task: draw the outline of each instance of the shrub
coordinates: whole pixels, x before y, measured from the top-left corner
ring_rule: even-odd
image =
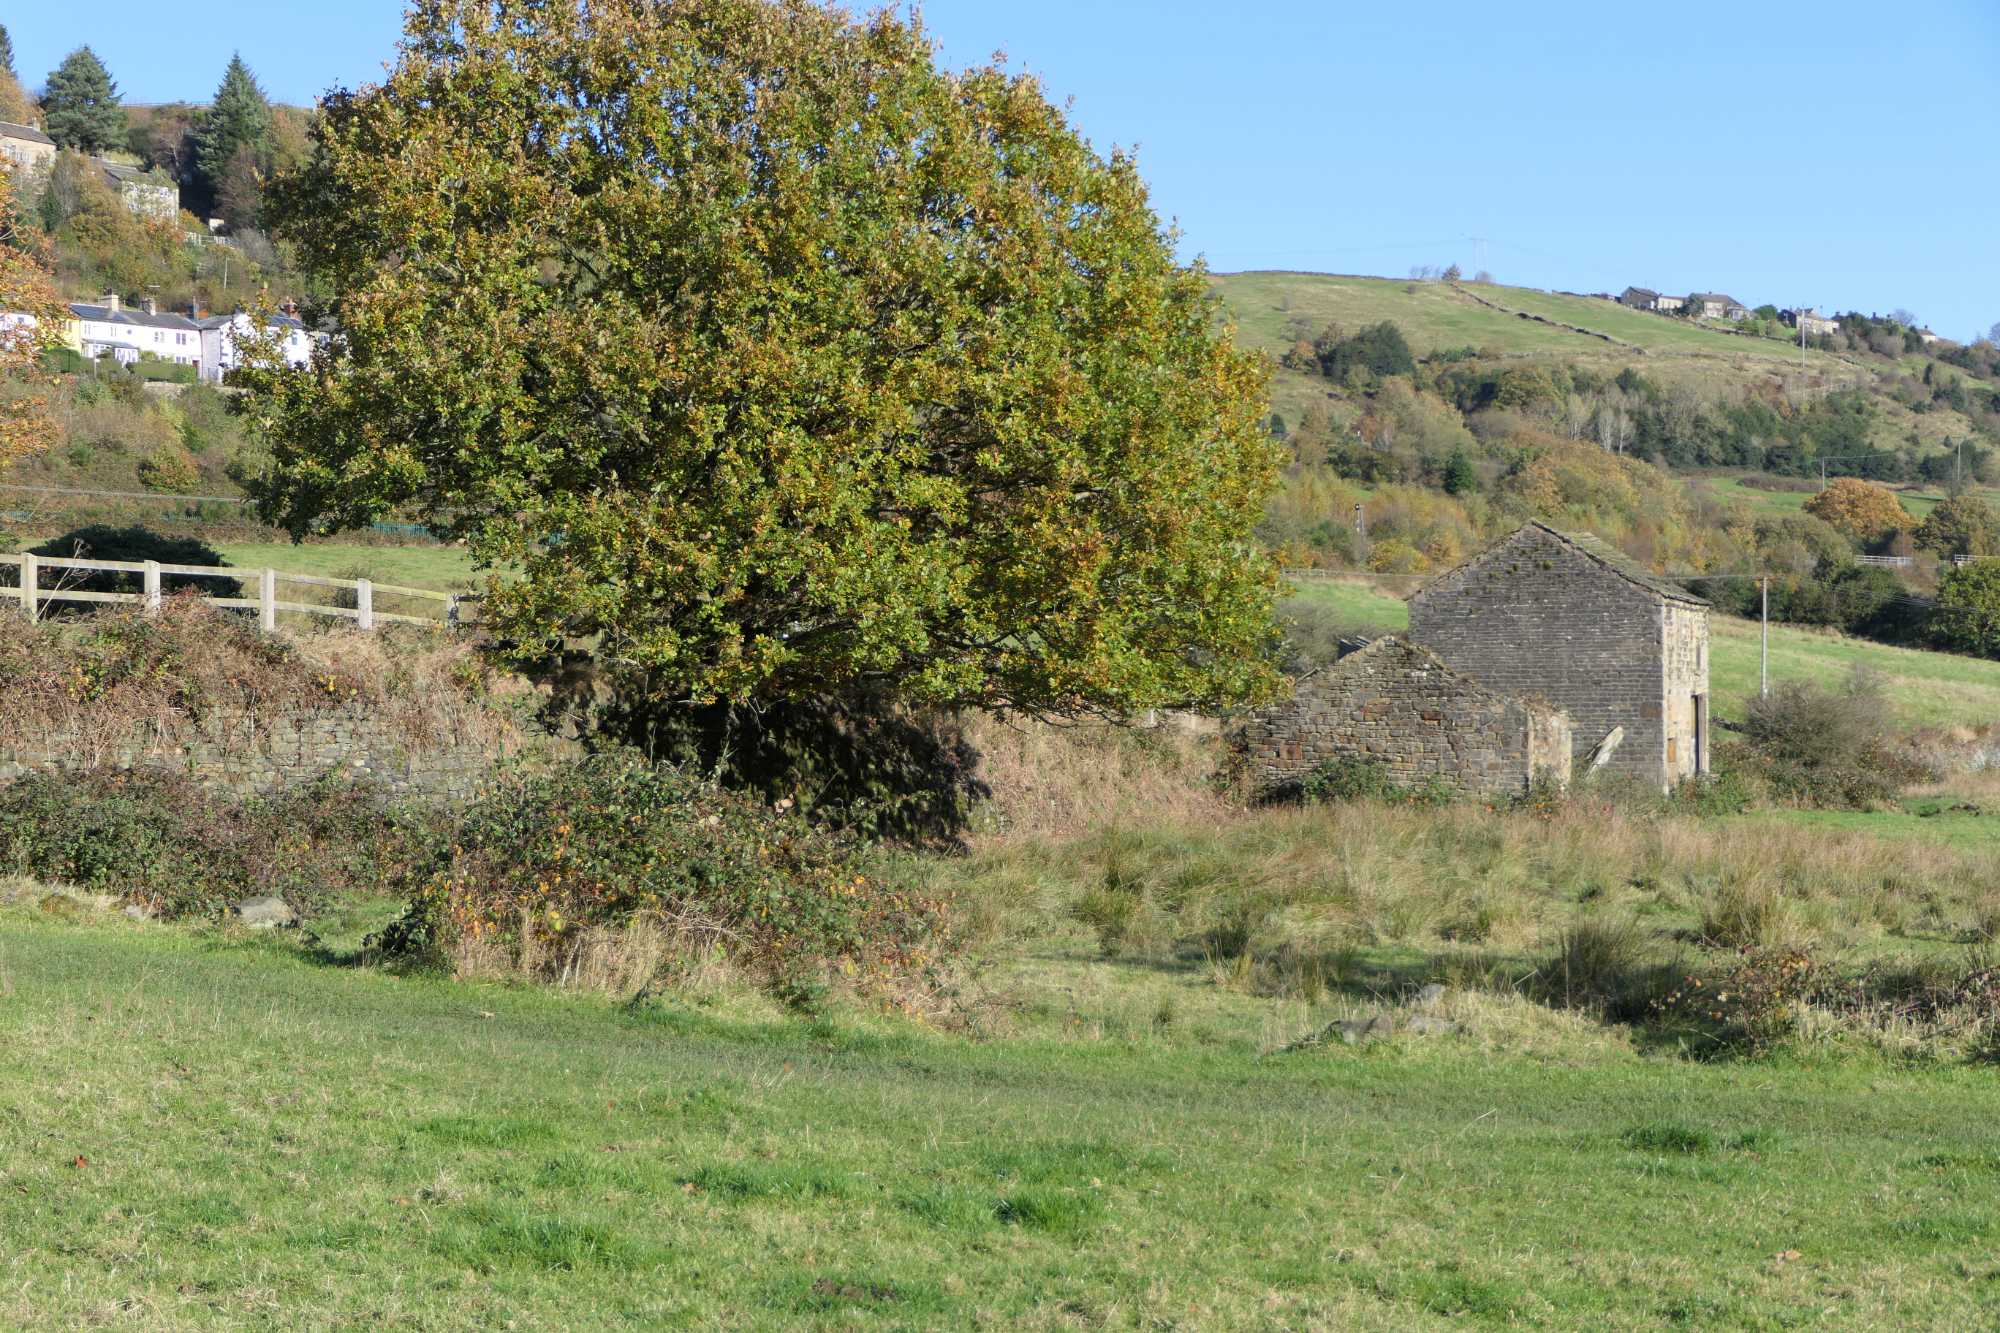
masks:
[[[181,445],[167,445],[156,449],[139,462],[136,475],[148,489],[168,493],[186,493],[194,490],[200,478],[192,456]]]
[[[218,918],[243,897],[279,895],[305,918],[336,897],[370,891],[402,877],[427,843],[437,816],[384,807],[372,789],[331,778],[293,791],[245,801],[211,793],[178,774],[98,769],[59,774],[34,774],[0,787],[0,868],[47,882],[65,883],[145,906],[163,916]]]
[[[465,811],[453,838],[420,867],[417,892],[405,917],[376,941],[391,955],[461,961],[481,949],[499,949],[517,968],[545,980],[569,975],[596,932],[649,924],[696,950],[720,949],[787,998],[811,997],[831,967],[872,988],[888,988],[923,973],[946,942],[941,905],[890,880],[856,845],[744,795],[728,792],[684,770],[613,754],[512,775]]]
[[[1887,741],[1888,707],[1876,682],[1858,673],[1845,690],[1835,691],[1807,682],[1786,682],[1774,687],[1769,695],[1750,701],[1744,728],[1749,744],[1744,757],[1753,773],[1787,796],[1820,806],[1864,808],[1892,796],[1901,783],[1922,776],[1890,750]]]
[[[68,532],[32,549],[37,556],[129,562],[157,561],[167,564],[223,566],[228,562],[213,548],[196,538],[166,536],[140,526],[93,525]],[[112,593],[136,593],[143,590],[143,575],[134,571],[66,571],[60,576],[63,587],[73,590]],[[239,592],[226,580],[169,574],[162,577],[162,591],[169,593],[185,589],[226,596]]]
[[[1267,793],[1271,799],[1298,800],[1313,804],[1340,803],[1370,800],[1421,807],[1434,807],[1448,804],[1457,795],[1452,787],[1436,775],[1414,784],[1398,784],[1380,762],[1351,756],[1323,762],[1301,778]]]
[[[1957,651],[1989,658],[2000,658],[2000,560],[1984,559],[1947,571],[1940,577],[1932,628],[1940,644]]]

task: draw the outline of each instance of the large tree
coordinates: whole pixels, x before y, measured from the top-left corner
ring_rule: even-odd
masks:
[[[993,67],[942,73],[919,26],[885,14],[861,23],[807,0],[423,0],[385,84],[327,97],[311,162],[270,197],[272,218],[326,292],[339,336],[305,374],[265,367],[244,377],[277,461],[264,512],[299,536],[361,524],[402,506],[520,574],[499,584],[484,612],[523,658],[582,644],[664,700],[755,702],[885,688],[908,698],[1065,712],[1232,700],[1264,690],[1274,569],[1250,542],[1280,456],[1263,427],[1265,370],[1220,328],[1202,271],[1179,266],[1131,158],[1093,152],[1030,80]]]
[[[4,25],[0,25],[0,73],[12,78],[19,78],[14,63],[14,54],[11,42],[11,37]]]
[[[46,409],[46,375],[41,364],[43,352],[60,344],[66,313],[49,271],[44,241],[19,224],[13,201],[13,163],[0,155],[0,313],[0,374],[0,467],[51,444],[56,428]]]
[[[232,57],[210,108],[202,117],[195,133],[195,162],[198,176],[209,196],[220,204],[228,195],[224,216],[234,225],[255,226],[263,173],[268,160],[268,143],[272,126],[272,109],[249,68],[238,53]],[[245,176],[259,187],[246,200],[243,188]]]
[[[44,130],[59,146],[93,154],[124,146],[126,138],[126,117],[115,85],[105,66],[87,45],[70,53],[48,79],[43,101]]]

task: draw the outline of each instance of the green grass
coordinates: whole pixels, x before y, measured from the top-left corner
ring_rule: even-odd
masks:
[[[1999,1312],[1991,1134],[2000,1088],[1981,1067],[1903,1069],[1872,1062],[1700,1064],[1604,1042],[1549,1054],[1490,1039],[1440,1038],[1281,1053],[1252,1026],[1200,1007],[1214,987],[1198,972],[1092,963],[1082,945],[1049,946],[1050,1019],[1005,1040],[976,1040],[889,1021],[806,1022],[657,1002],[637,1007],[326,966],[286,943],[107,920],[71,925],[0,912],[0,1275],[0,1322],[12,1327],[613,1327],[1406,1328],[1516,1324],[1556,1327],[1989,1326]],[[1102,998],[1130,976],[1159,1014],[1177,1002],[1196,1018],[1123,1024]],[[1272,1037],[1296,1031],[1308,1015],[1254,1002]]]
[[[213,543],[231,565],[326,577],[369,577],[374,581],[439,591],[471,590],[484,580],[467,550],[445,545],[399,546],[328,543],[238,543],[225,541]]]
[[[2000,716],[2000,662],[1897,647],[1795,626],[1771,626],[1770,680],[1803,680],[1838,686],[1858,665],[1880,674],[1903,725],[1985,725]],[[1710,670],[1714,713],[1720,719],[1740,719],[1747,702],[1759,691],[1761,634],[1757,623],[1719,615],[1712,618]],[[1360,634],[1394,632],[1407,628],[1407,607],[1398,596],[1371,586],[1325,579],[1301,580],[1299,597],[1334,607],[1343,624]]]
[[[1315,330],[1334,320],[1350,329],[1387,319],[1396,322],[1418,356],[1442,349],[1473,346],[1514,354],[1546,353],[1587,357],[1632,357],[1629,349],[1507,312],[1524,311],[1611,336],[1654,355],[1693,354],[1733,359],[1799,361],[1797,350],[1773,341],[1734,336],[1687,321],[1632,311],[1609,301],[1506,286],[1474,286],[1467,290],[1504,309],[1495,309],[1441,283],[1413,283],[1395,279],[1284,272],[1217,274],[1213,280],[1246,343],[1276,354],[1290,345],[1285,330],[1294,319],[1303,318]],[[1815,369],[1845,364],[1825,353],[1809,352],[1806,361]]]

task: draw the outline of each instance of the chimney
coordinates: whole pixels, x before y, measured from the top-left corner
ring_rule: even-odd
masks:
[[[158,316],[158,303],[156,298],[150,297],[146,297],[144,303],[145,313],[151,316]]]
[[[122,307],[121,297],[115,293],[109,293],[100,297],[98,304],[105,308],[111,313],[116,314],[120,312]]]

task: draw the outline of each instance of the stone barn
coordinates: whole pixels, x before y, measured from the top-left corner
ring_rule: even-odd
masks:
[[[1458,671],[1503,694],[1537,694],[1568,713],[1579,760],[1619,728],[1622,734],[1605,767],[1667,789],[1689,775],[1709,771],[1708,602],[1646,571],[1614,548],[1591,535],[1566,533],[1532,522],[1483,553],[1429,584],[1410,599],[1409,635]]]
[[[1393,780],[1406,785],[1440,777],[1465,794],[1507,796],[1524,792],[1538,779],[1567,782],[1573,749],[1567,717],[1539,700],[1504,696],[1450,669],[1436,654],[1399,636],[1379,639],[1298,681],[1292,698],[1255,713],[1237,738],[1259,786],[1273,786],[1304,776],[1322,763],[1343,758],[1377,761]]]

